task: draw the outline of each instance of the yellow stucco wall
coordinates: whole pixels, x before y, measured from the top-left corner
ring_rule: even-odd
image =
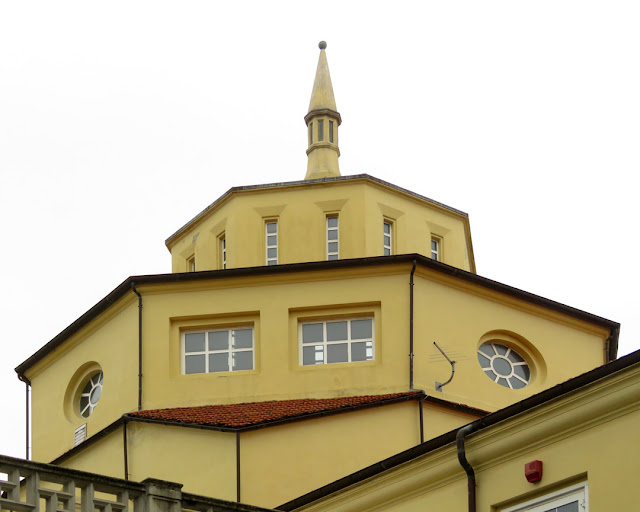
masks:
[[[27,372],[32,383],[31,404],[32,426],[32,456],[34,460],[49,462],[74,446],[74,431],[86,422],[88,438],[102,430],[125,413],[136,409],[137,401],[138,345],[138,314],[137,303],[133,297],[126,297],[73,336],[62,346]],[[83,377],[99,369],[103,370],[105,391],[96,408],[89,418],[80,417],[77,407],[78,398],[76,394],[82,386]]]
[[[409,390],[409,308],[408,285],[410,265],[387,266],[240,278],[139,286],[143,299],[143,409],[297,398],[316,398],[402,392]],[[435,272],[423,269],[416,273],[415,294],[415,386],[431,395],[491,411],[601,364],[606,330],[476,287],[445,285]],[[70,344],[46,357],[29,375],[33,383],[33,459],[49,462],[72,447],[74,429],[86,421],[65,409],[65,392],[73,387],[73,376],[90,361],[98,363],[104,372],[104,392],[93,414],[86,420],[89,437],[137,406],[137,304],[132,293],[112,308],[114,312],[77,334]],[[330,319],[371,315],[374,319],[375,355],[374,361],[310,366],[299,364],[298,324],[305,319]],[[183,375],[181,330],[252,324],[255,338],[255,368],[250,371]],[[512,333],[508,337],[524,356],[531,352],[531,365],[539,370],[530,385],[517,391],[501,387],[487,378],[478,365],[475,352],[486,333],[496,331]],[[451,369],[432,345],[437,340],[457,361],[455,378],[442,392],[435,391],[435,381],[445,382]]]
[[[587,482],[589,511],[616,510],[636,510],[637,461],[640,456],[640,446],[636,440],[640,424],[640,368],[636,365],[617,374],[470,436],[466,443],[467,458],[475,470],[477,487],[477,510],[494,512],[545,496],[580,482]],[[360,483],[298,509],[309,512],[338,510],[342,512],[375,511],[411,512],[421,510],[467,510],[467,478],[457,459],[455,442]],[[534,460],[542,460],[543,476],[539,483],[528,483],[524,474],[524,465]]]
[[[468,220],[464,215],[365,178],[322,183],[307,183],[233,192],[169,241],[168,246],[172,256],[172,272],[184,272],[188,270],[187,260],[195,255],[196,270],[221,269],[219,238],[224,233],[226,239],[227,268],[258,266],[265,265],[265,220],[278,220],[279,264],[326,260],[326,216],[333,213],[339,216],[340,259],[383,255],[383,221],[390,221],[393,226],[393,254],[418,253],[431,257],[431,235],[442,238],[442,261],[462,269],[475,271]]]

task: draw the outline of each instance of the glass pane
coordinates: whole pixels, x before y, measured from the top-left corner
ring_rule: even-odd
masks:
[[[338,217],[327,217],[327,226],[330,228],[337,228],[338,226]]]
[[[273,222],[266,223],[267,233],[272,234],[277,232],[277,223]]]
[[[224,372],[229,371],[229,354],[225,352],[226,353],[219,353],[209,354],[209,372]]]
[[[579,512],[579,505],[578,501],[575,501],[561,506],[556,508],[555,510],[554,508],[555,512]]]
[[[490,358],[484,354],[485,353],[479,351],[478,354],[478,362],[480,363],[481,367],[488,367],[490,364]]]
[[[323,347],[320,345],[316,346],[307,346],[303,347],[303,365],[310,365],[319,364],[323,363]]]
[[[205,333],[186,333],[185,336],[185,352],[201,352],[205,350]]]
[[[372,342],[357,342],[351,344],[351,351],[352,361],[361,361],[372,360]]]
[[[505,355],[507,352],[508,348],[502,345],[493,343],[493,346],[497,353],[497,354],[501,355]]]
[[[388,223],[384,223],[383,229],[385,234],[390,234],[391,228],[390,224]]]
[[[327,236],[329,241],[330,240],[338,240],[338,231],[336,230],[329,230]]]
[[[337,344],[327,345],[327,363],[348,362],[348,343],[343,344]]]
[[[522,378],[526,381],[528,382],[530,378],[530,371],[527,365],[514,365],[514,374]]]
[[[209,333],[209,350],[228,350],[229,346],[229,331],[216,331]]]
[[[490,370],[485,371],[485,372],[487,376],[488,375],[491,379],[495,381],[496,377],[497,377],[495,373],[494,373]]]
[[[328,251],[331,253],[336,253],[338,250],[338,243],[336,242],[329,242],[328,245]]]
[[[327,259],[330,260],[338,260],[339,258],[337,254],[331,254],[333,255],[329,255]]]
[[[267,263],[268,266],[275,265],[279,264],[278,263],[277,260],[273,259],[271,261],[270,259]]]
[[[330,142],[334,143],[333,130],[333,123],[331,120],[329,123],[329,136]]]
[[[316,324],[304,324],[302,327],[302,333],[303,343],[308,343],[319,342],[323,341],[323,325],[321,322]]]
[[[205,355],[198,355],[194,356],[185,356],[185,374],[205,373]]]
[[[499,357],[495,357],[492,363],[493,368],[496,373],[503,376],[510,376],[512,368],[510,363],[506,359]]]
[[[323,120],[319,120],[318,123],[318,141],[322,141],[324,140],[323,135]]]
[[[232,331],[232,338],[233,348],[239,349],[246,348],[253,348],[252,337],[252,329],[241,329]]]
[[[498,379],[497,383],[505,387],[509,387],[509,385],[507,381],[507,379],[501,377],[501,378]]]
[[[518,354],[514,351],[512,349],[508,356],[509,359],[513,362],[524,362],[524,359]]]
[[[327,341],[334,341],[347,340],[348,337],[347,332],[347,321],[341,322],[327,322]]]
[[[273,246],[277,245],[277,235],[269,235],[267,238],[267,245],[272,247]]]
[[[437,241],[433,240],[431,242],[431,248],[433,252],[437,252],[438,248],[438,244]]]
[[[363,320],[355,320],[351,321],[351,339],[366,339],[372,337],[372,319],[365,319]]]
[[[483,345],[479,348],[479,352],[480,352],[488,356],[488,357],[492,357],[495,354],[491,346],[492,345],[486,344],[484,345]]]
[[[384,255],[391,255],[391,250],[389,248],[385,248],[384,251]]]
[[[512,377],[509,379],[513,389],[520,389],[526,386],[526,383],[525,383],[514,377]]]
[[[389,236],[385,235],[383,238],[383,242],[385,246],[390,246],[391,242],[391,240]]]
[[[311,145],[313,142],[313,123],[310,123],[309,126],[309,144]]]
[[[233,371],[245,370],[249,370],[253,369],[253,352],[251,351],[233,352]]]
[[[270,248],[267,250],[267,254],[268,258],[277,258],[277,248]]]

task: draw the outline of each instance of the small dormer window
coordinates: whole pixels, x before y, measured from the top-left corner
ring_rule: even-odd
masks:
[[[333,121],[329,121],[329,142],[332,143],[334,142],[334,135],[333,133],[334,125]]]
[[[332,215],[326,217],[327,241],[327,260],[335,260],[339,259],[339,232],[338,215]]]
[[[324,121],[322,120],[318,120],[318,141],[323,141],[324,139]]]
[[[392,223],[386,220],[383,224],[383,245],[384,255],[392,255]]]
[[[196,270],[196,268],[195,255],[187,259],[187,271],[190,272],[195,272]]]
[[[271,221],[265,223],[266,237],[266,265],[278,265],[278,225],[276,221]]]
[[[441,261],[441,239],[438,237],[433,236],[431,239],[431,258],[436,261]]]

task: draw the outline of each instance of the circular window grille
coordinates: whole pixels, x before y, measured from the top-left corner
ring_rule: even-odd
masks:
[[[513,389],[519,389],[524,387],[529,383],[530,377],[530,370],[528,365],[524,359],[516,352],[512,349],[503,345],[496,343],[487,343],[480,346],[477,357],[481,367],[485,374],[495,382],[503,386]]]
[[[103,372],[97,372],[87,382],[82,390],[79,401],[79,409],[82,416],[86,418],[91,415],[99,400],[102,392],[103,384]]]

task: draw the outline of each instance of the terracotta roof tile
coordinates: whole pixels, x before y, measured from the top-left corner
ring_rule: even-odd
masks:
[[[380,405],[386,402],[393,402],[403,398],[409,399],[420,396],[421,392],[406,392],[392,394],[333,398],[323,399],[300,399],[217,405],[148,410],[129,413],[128,417],[141,418],[186,424],[193,424],[219,427],[236,428],[245,427],[308,415],[316,413],[333,412],[356,406]]]

